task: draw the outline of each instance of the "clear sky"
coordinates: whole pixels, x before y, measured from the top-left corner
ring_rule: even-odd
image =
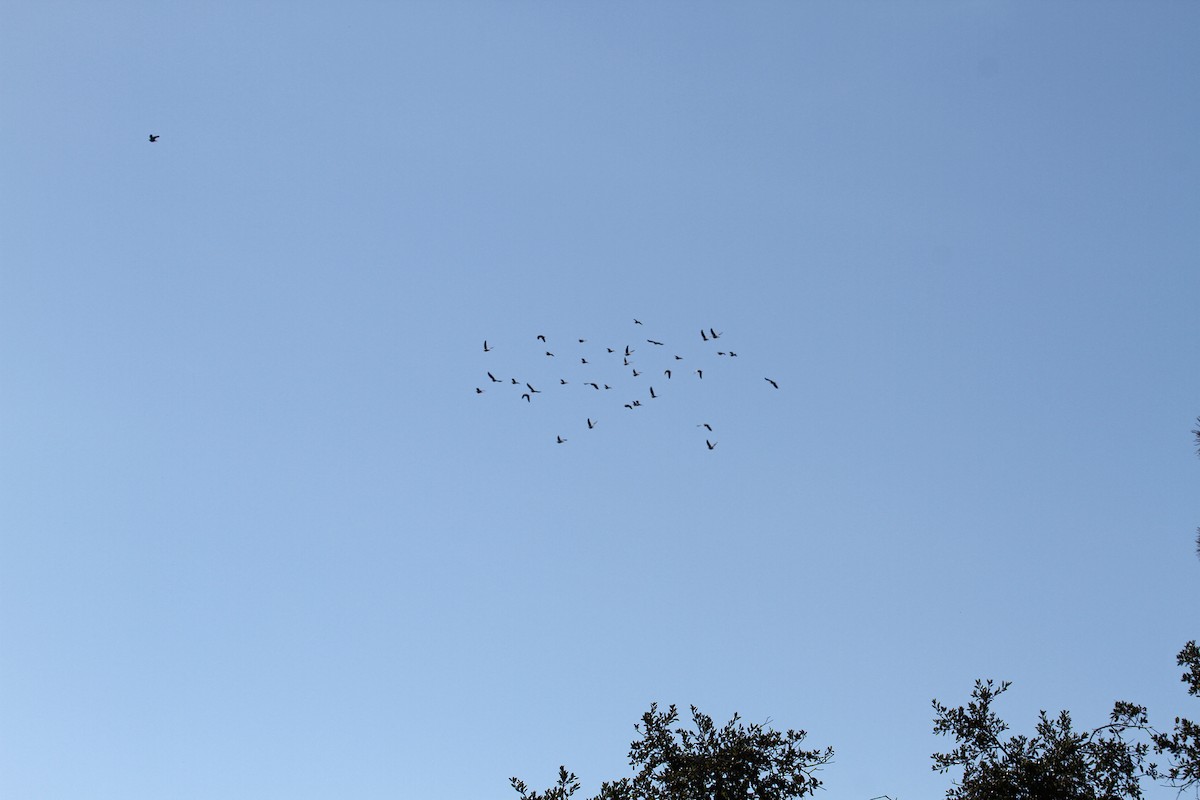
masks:
[[[930,771],[932,699],[964,703],[977,676],[1015,681],[999,708],[1017,731],[1031,731],[1037,709],[1070,709],[1081,726],[1101,724],[1117,698],[1146,703],[1159,726],[1200,709],[1179,682],[1174,653],[1200,633],[1200,564],[1193,553],[1200,471],[1189,432],[1200,409],[1200,6],[1194,3],[250,3],[5,2],[0,49],[0,796],[16,798],[511,798],[510,774],[544,787],[566,763],[590,791],[624,773],[634,724],[653,701],[809,731],[809,744],[838,752],[822,774],[830,799],[941,797],[951,778]],[[635,379],[603,346],[630,347],[650,373]],[[525,403],[512,376],[543,391]],[[683,375],[660,374],[678,353]]]

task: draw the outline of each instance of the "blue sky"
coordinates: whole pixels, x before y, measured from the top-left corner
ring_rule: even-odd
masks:
[[[563,762],[591,789],[622,774],[633,725],[654,700],[808,731],[810,744],[838,751],[822,774],[829,798],[941,797],[951,778],[930,771],[932,699],[964,703],[977,676],[1015,681],[999,709],[1018,732],[1031,730],[1037,709],[1070,709],[1080,725],[1100,725],[1116,698],[1145,703],[1158,724],[1200,711],[1179,682],[1173,655],[1198,631],[1197,464],[1189,431],[1200,411],[1198,242],[1200,11],[1193,3],[600,4],[8,3],[0,37],[0,795],[31,798],[510,797],[508,775],[546,786]],[[611,342],[652,367],[657,400],[602,351]],[[543,381],[536,403],[485,377]],[[707,374],[660,377],[668,349]],[[718,357],[697,333],[711,325],[739,358]],[[574,355],[595,347],[587,375]]]

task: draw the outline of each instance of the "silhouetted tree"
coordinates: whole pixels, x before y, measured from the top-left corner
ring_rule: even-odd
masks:
[[[970,704],[951,709],[934,700],[936,734],[954,736],[959,746],[947,753],[934,753],[934,769],[943,773],[957,766],[963,769],[962,779],[947,791],[948,800],[1111,800],[1141,798],[1140,777],[1150,771],[1145,761],[1149,746],[1143,742],[1128,741],[1124,736],[1127,730],[1148,731],[1145,707],[1119,701],[1114,704],[1109,723],[1089,731],[1073,731],[1070,715],[1064,710],[1053,720],[1044,711],[1040,712],[1036,735],[1001,738],[1009,726],[992,711],[992,702],[1011,685],[1004,681],[998,688],[990,681],[976,681]]]
[[[1200,788],[1200,724],[1181,717],[1176,717],[1174,730],[1169,733],[1155,733],[1152,737],[1156,752],[1170,755],[1170,764],[1166,770],[1152,769],[1152,776],[1162,778],[1179,789]],[[1177,664],[1188,667],[1180,678],[1188,687],[1188,694],[1200,697],[1200,650],[1194,640],[1186,644],[1177,657]]]
[[[636,729],[642,737],[632,743],[628,759],[638,773],[633,777],[603,783],[594,800],[788,800],[811,794],[822,785],[814,773],[832,760],[834,750],[804,750],[798,747],[808,734],[790,729],[784,734],[760,724],[742,725],[737,714],[719,730],[710,717],[691,707],[694,732],[684,727],[671,728],[680,718],[674,705],[661,714],[653,703]],[[530,791],[524,782],[514,777],[510,782],[523,800],[568,800],[581,786],[576,776],[560,766],[558,783],[544,792]]]

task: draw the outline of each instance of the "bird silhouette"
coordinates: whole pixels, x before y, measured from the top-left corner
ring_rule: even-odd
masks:
[[[736,352],[730,351],[729,352],[729,356],[732,357],[737,357],[737,356]]]
[[[669,379],[671,378],[671,374],[672,374],[670,369],[665,369],[664,372],[665,376]]]
[[[624,366],[629,366],[629,362],[627,357],[623,359]]]
[[[652,386],[651,386],[649,391],[651,399],[655,399],[658,397],[657,396],[654,391]]]
[[[481,394],[484,393],[484,389],[483,391],[480,387],[479,389],[477,386],[475,390],[477,394]]]
[[[639,400],[633,400],[632,402],[635,407],[637,407],[641,405]]]
[[[698,375],[701,380],[703,377],[703,372],[701,369],[697,369],[696,372]]]
[[[675,360],[682,360],[684,359],[680,356],[676,355],[674,357]]]
[[[707,341],[708,341],[708,338],[703,329],[700,330],[700,331],[702,338],[702,340]]]
[[[160,137],[159,135],[150,134],[149,137],[149,142],[153,143],[157,141]]]
[[[563,438],[560,435],[556,437],[557,443],[562,444],[560,443],[565,443],[567,440]]]
[[[625,357],[628,357],[632,355],[634,351],[627,345],[625,349],[625,354],[624,352]]]
[[[488,377],[490,378],[492,382],[501,382],[500,380],[495,377],[492,373],[488,372],[487,373]]]
[[[567,385],[568,382],[564,379],[560,379],[560,385]]]
[[[585,343],[586,341],[586,339],[581,338],[577,340],[580,343]]]
[[[546,342],[546,337],[543,335],[539,335],[538,334],[537,339],[544,343]]]
[[[636,368],[633,368],[632,371],[634,377],[638,377],[641,373],[636,370]]]
[[[546,351],[545,354],[548,357],[554,357],[554,355],[552,352],[548,351]]]
[[[583,364],[587,364],[589,363],[586,358],[581,358],[581,363]]]
[[[716,333],[714,329],[710,328],[709,331],[712,339],[719,339],[721,334]]]
[[[483,345],[483,349],[485,353],[490,351],[494,348],[490,348],[486,340],[484,340]]]
[[[778,384],[773,380],[769,378],[763,378],[772,385],[775,389],[779,388]]]
[[[599,385],[593,382],[590,382],[585,384],[586,385],[592,386],[595,390],[599,390]]]
[[[587,417],[587,424],[589,429],[593,429],[594,428],[596,423],[591,420]]]
[[[520,396],[528,402],[531,402],[531,397],[529,393],[524,393]]]
[[[713,430],[710,424],[706,423],[701,423],[703,424],[698,424],[697,427],[703,427],[710,431],[710,432]]]
[[[511,381],[513,385],[518,385],[518,383],[517,379],[513,378],[512,377]]]
[[[530,389],[530,393],[541,393],[540,390],[536,390],[531,384],[527,383],[526,382],[526,386]]]
[[[612,353],[614,352],[613,348],[606,348],[607,352],[611,354]]]
[[[625,407],[632,410],[633,409],[633,405],[629,404],[624,404],[624,408]]]
[[[717,443],[718,442],[710,442],[710,441],[706,439],[706,444],[708,448],[710,451],[714,449]]]
[[[644,324],[643,323],[635,318],[634,321],[633,319],[634,324],[640,325]]]
[[[604,389],[607,390],[611,390],[611,386],[607,385],[609,384],[604,384]]]
[[[646,341],[654,345],[663,346],[663,343],[658,341],[647,339]]]

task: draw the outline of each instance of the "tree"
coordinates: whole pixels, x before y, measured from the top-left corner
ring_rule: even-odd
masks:
[[[1127,730],[1149,731],[1145,708],[1126,702],[1115,702],[1109,723],[1089,731],[1074,731],[1069,713],[1063,710],[1055,719],[1040,711],[1036,736],[1000,737],[1009,727],[992,710],[992,702],[1011,685],[1004,681],[997,689],[992,681],[976,681],[970,704],[951,709],[934,700],[936,735],[952,735],[959,745],[948,753],[933,753],[934,769],[943,773],[955,767],[963,767],[961,782],[947,790],[947,800],[1112,800],[1141,798],[1140,778],[1154,768],[1145,763],[1149,745],[1124,739]]]
[[[1152,777],[1165,779],[1171,785],[1183,789],[1200,786],[1200,724],[1181,717],[1175,717],[1175,727],[1171,733],[1154,733],[1152,737],[1156,752],[1168,754],[1171,760],[1165,772],[1154,767],[1151,771]],[[1177,663],[1188,668],[1180,679],[1188,686],[1188,694],[1200,697],[1200,650],[1194,640],[1186,644],[1177,657]]]
[[[653,703],[636,729],[642,737],[632,743],[629,753],[630,765],[638,771],[634,777],[604,782],[594,800],[788,800],[814,793],[822,784],[813,774],[832,760],[834,750],[803,750],[799,746],[808,735],[803,731],[787,730],[785,734],[768,728],[763,724],[742,725],[737,714],[720,729],[694,706],[690,707],[695,731],[682,727],[671,728],[680,719],[675,705],[661,713]],[[575,775],[560,766],[558,783],[544,792],[530,791],[524,782],[514,777],[510,782],[523,800],[567,800],[581,787]]]

